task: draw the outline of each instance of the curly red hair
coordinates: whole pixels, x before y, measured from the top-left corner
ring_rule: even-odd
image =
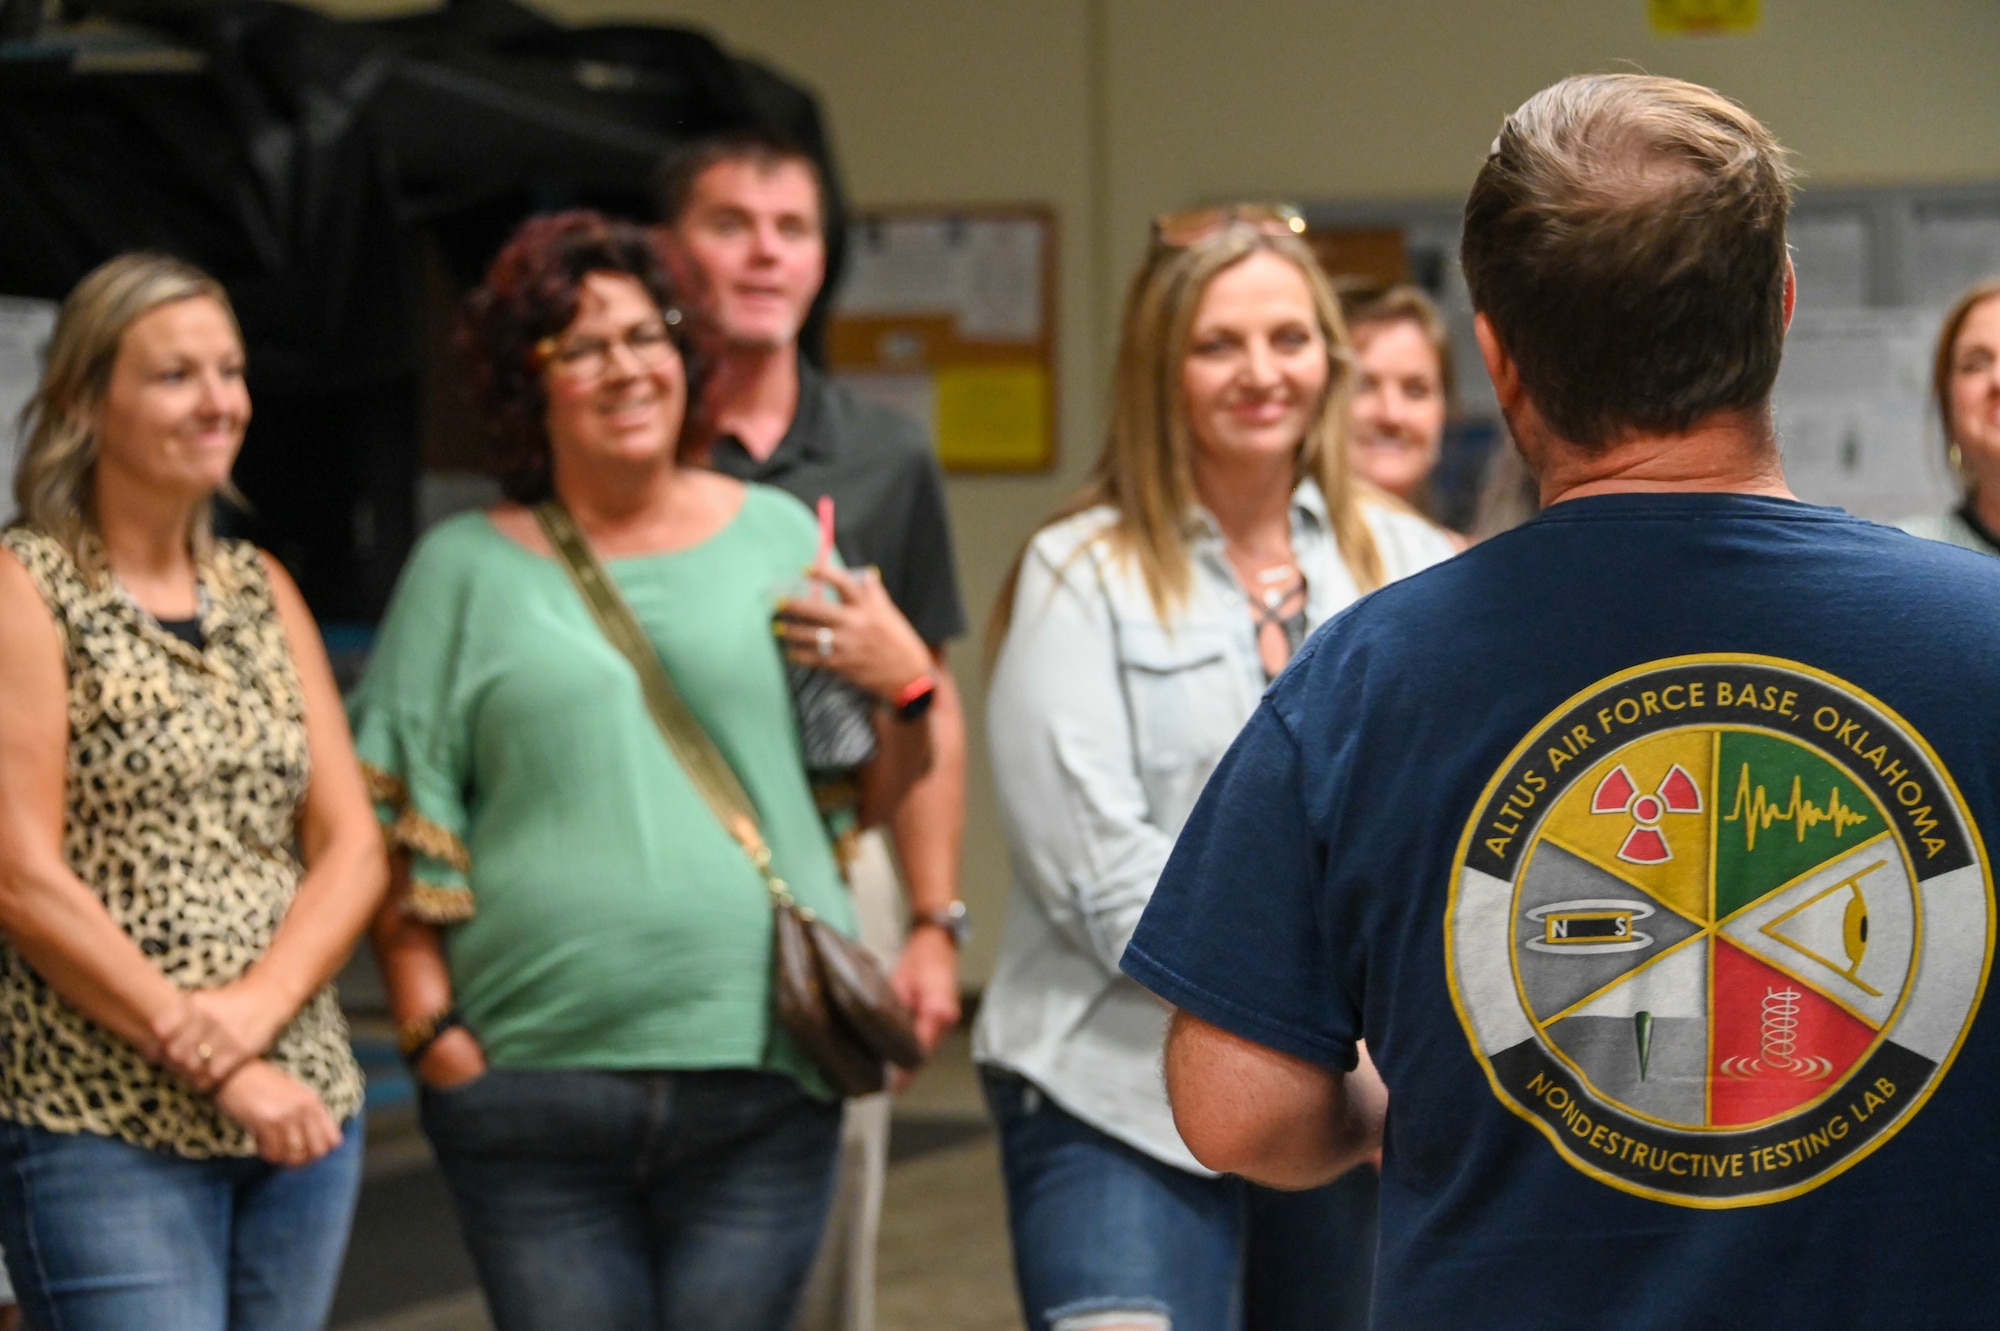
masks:
[[[491,465],[507,497],[523,504],[539,503],[551,497],[550,445],[546,427],[547,402],[536,344],[568,328],[577,316],[582,285],[591,273],[615,273],[636,279],[663,313],[680,312],[668,329],[684,363],[689,407],[679,440],[684,453],[704,436],[699,417],[712,342],[690,266],[681,261],[664,234],[586,209],[532,217],[520,225],[492,262],[484,280],[467,298],[459,337],[470,363],[474,395],[485,416]]]

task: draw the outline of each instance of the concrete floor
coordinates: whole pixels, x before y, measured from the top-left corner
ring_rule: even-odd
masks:
[[[1012,1285],[997,1148],[987,1122],[964,1034],[949,1039],[937,1058],[898,1100],[879,1257],[878,1331],[1017,1331],[1022,1326]],[[440,1180],[406,1110],[373,1111],[366,1181],[347,1270],[331,1324],[335,1331],[491,1331]]]

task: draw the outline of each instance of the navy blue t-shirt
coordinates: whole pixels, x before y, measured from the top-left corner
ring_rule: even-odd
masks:
[[[1375,1314],[1378,1327],[1926,1327],[1991,1325],[2000,1313],[1990,1209],[2000,1202],[2000,1038],[1978,1015],[1994,944],[1991,865],[1979,829],[2000,828],[2000,562],[1797,502],[1722,494],[1582,498],[1361,601],[1306,644],[1208,783],[1123,961],[1125,970],[1172,1003],[1242,1037],[1342,1070],[1363,1038],[1390,1089]]]

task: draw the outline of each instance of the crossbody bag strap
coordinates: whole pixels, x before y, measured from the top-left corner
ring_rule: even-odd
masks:
[[[533,509],[538,523],[607,640],[628,661],[637,675],[649,711],[666,744],[724,829],[739,843],[780,905],[795,905],[788,887],[775,874],[751,801],[731,765],[678,693],[656,650],[572,518],[559,502],[549,501]]]

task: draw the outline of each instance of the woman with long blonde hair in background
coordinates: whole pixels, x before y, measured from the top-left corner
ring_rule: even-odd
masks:
[[[975,1053],[1002,1139],[1017,1280],[1033,1331],[1079,1325],[1209,1331],[1363,1324],[1373,1244],[1373,1178],[1353,1177],[1312,1193],[1283,1196],[1202,1169],[1177,1135],[1159,1073],[1168,1010],[1118,970],[1121,955],[1201,787],[1274,678],[1313,628],[1366,592],[1452,555],[1443,531],[1349,474],[1349,343],[1336,300],[1285,208],[1244,206],[1163,217],[1125,304],[1108,437],[1089,487],[1032,538],[996,606],[988,729],[1014,882],[1000,959],[975,1028]]]

